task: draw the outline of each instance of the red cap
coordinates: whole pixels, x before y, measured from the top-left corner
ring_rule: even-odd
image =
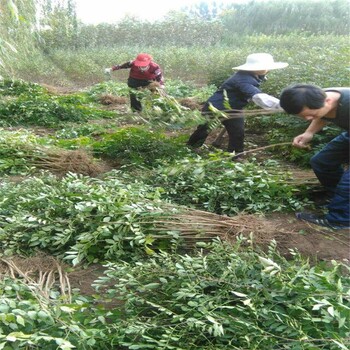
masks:
[[[153,57],[148,54],[144,53],[139,53],[141,54],[138,54],[134,62],[135,66],[144,67],[149,65]]]

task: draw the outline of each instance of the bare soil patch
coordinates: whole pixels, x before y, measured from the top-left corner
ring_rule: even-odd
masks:
[[[278,243],[278,249],[283,255],[288,257],[290,254],[289,249],[297,249],[303,256],[307,257],[312,261],[329,261],[334,260],[348,264],[350,261],[350,233],[348,229],[335,231],[305,222],[296,219],[294,213],[286,214],[279,214],[275,213],[265,217],[272,225],[276,225],[280,227],[280,233],[276,239]]]

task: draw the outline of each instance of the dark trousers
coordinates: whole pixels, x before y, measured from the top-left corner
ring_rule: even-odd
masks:
[[[225,127],[227,131],[228,135],[228,144],[227,151],[231,153],[233,152],[238,153],[243,152],[244,148],[244,117],[235,117],[237,118],[227,119],[222,121],[222,123]],[[209,128],[208,123],[197,126],[199,127],[193,132],[186,144],[192,147],[199,147],[203,145],[210,132]]]
[[[136,89],[150,85],[150,81],[146,80],[142,80],[129,77],[128,80],[128,87],[131,88],[130,92],[129,93],[130,100],[130,104],[132,111],[142,111],[142,106],[141,102],[137,99],[136,93],[133,92],[132,89]]]
[[[319,152],[311,158],[311,165],[321,184],[334,193],[334,195],[328,207],[328,213],[326,216],[329,222],[341,224],[346,226],[350,226],[350,212],[349,203],[350,199],[349,186],[349,182],[350,176],[349,169],[345,170],[344,171],[343,164],[349,164],[349,160],[350,140],[349,133],[345,132],[330,141],[320,152]]]
[[[141,102],[137,99],[136,94],[131,91],[130,91],[129,95],[130,99],[130,104],[132,111],[142,111],[142,106]]]

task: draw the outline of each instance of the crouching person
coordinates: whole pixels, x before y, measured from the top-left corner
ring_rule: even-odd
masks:
[[[343,129],[342,133],[328,143],[322,150],[312,157],[311,161],[311,165],[317,177],[323,186],[332,192],[332,198],[328,206],[328,213],[325,215],[316,215],[304,212],[298,213],[296,215],[298,219],[334,229],[349,229],[350,225],[349,192],[349,168],[344,169],[343,164],[349,164],[349,149],[350,151],[349,127],[350,88],[346,87],[342,88],[332,88],[322,89],[313,85],[301,84],[297,84],[288,87],[283,90],[280,97],[280,105],[287,113],[296,115],[311,122],[303,134],[296,136],[293,141],[293,146],[301,148],[306,148],[308,144],[312,139],[315,133],[319,132],[327,123],[331,122]]]
[[[158,83],[158,88],[164,88],[164,82],[162,70],[158,64],[154,62],[152,56],[145,53],[141,53],[133,60],[125,63],[112,66],[112,68],[106,68],[104,73],[109,74],[113,71],[116,71],[122,69],[130,69],[127,84],[131,88],[130,93],[130,103],[132,111],[142,111],[142,103],[138,100],[137,95],[134,91],[135,90],[142,87],[147,87],[151,84]]]

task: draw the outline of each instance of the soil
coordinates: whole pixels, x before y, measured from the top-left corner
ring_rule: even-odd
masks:
[[[281,234],[277,239],[278,245],[280,252],[286,256],[290,256],[290,249],[296,249],[304,256],[315,262],[318,261],[329,261],[334,260],[348,264],[350,261],[350,235],[349,230],[341,230],[335,231],[302,221],[296,219],[294,214],[274,214],[266,217],[272,224],[274,223],[283,227],[281,230]]]

